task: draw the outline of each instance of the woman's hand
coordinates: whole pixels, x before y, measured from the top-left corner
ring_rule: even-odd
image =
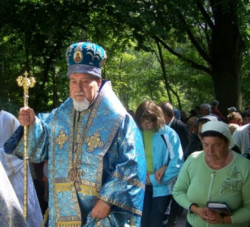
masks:
[[[223,224],[227,223],[227,224],[231,223],[231,219],[230,216],[222,216],[220,213],[212,211],[209,208],[205,207],[199,207],[195,204],[193,204],[190,208],[191,212],[195,213],[201,217],[205,222],[212,224]]]
[[[214,211],[211,211],[210,209],[210,211],[214,217],[214,218],[215,219],[208,223],[215,224],[229,224],[233,223],[231,221],[231,217],[228,215],[223,215],[218,212]]]
[[[162,167],[155,172],[154,174],[156,179],[159,184],[161,183],[162,176],[163,176],[167,168],[167,166],[164,166]]]
[[[146,177],[146,185],[151,185],[151,182],[149,177],[151,173],[152,174],[151,172],[147,172]]]
[[[210,223],[214,221],[215,219],[214,214],[213,216],[213,212],[212,212],[206,207],[200,207],[195,204],[193,204],[192,206],[191,204],[190,211],[200,216],[202,220],[203,219],[206,222]]]

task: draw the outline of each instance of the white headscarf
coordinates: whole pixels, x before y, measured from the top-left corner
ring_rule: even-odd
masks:
[[[202,125],[202,128],[201,133],[203,133],[209,131],[214,131],[219,133],[226,137],[230,143],[229,142],[229,147],[232,147],[233,145],[233,143],[231,133],[229,128],[227,124],[221,121],[210,121]]]

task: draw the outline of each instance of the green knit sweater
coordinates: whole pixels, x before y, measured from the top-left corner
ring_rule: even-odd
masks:
[[[174,187],[173,195],[176,201],[187,210],[192,203],[196,203],[199,207],[205,207],[208,201],[226,202],[233,212],[231,218],[233,224],[209,224],[205,222],[196,214],[192,213],[188,213],[187,218],[189,223],[194,227],[205,227],[212,226],[210,227],[229,226],[240,227],[247,226],[250,221],[250,161],[236,153],[233,152],[234,157],[231,163],[230,163],[225,167],[219,170],[212,170],[206,163],[204,157],[204,151],[192,153],[184,164],[180,172],[176,183]]]

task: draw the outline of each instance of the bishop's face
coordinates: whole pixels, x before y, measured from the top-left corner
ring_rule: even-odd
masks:
[[[70,75],[70,80],[69,84],[70,92],[70,97],[78,102],[83,102],[86,100],[90,103],[94,100],[97,95],[99,88],[101,84],[101,79],[95,77],[87,74],[81,73],[74,73]]]

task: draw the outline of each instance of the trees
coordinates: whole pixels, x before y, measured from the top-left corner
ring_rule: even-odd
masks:
[[[249,1],[219,0],[192,0],[184,1],[144,0],[146,1],[119,1],[118,7],[126,9],[127,17],[123,14],[120,16],[130,27],[133,31],[133,35],[137,40],[142,48],[147,49],[152,48],[147,44],[149,39],[160,43],[165,49],[185,62],[192,67],[201,71],[211,77],[213,81],[216,98],[222,102],[220,106],[224,112],[228,106],[240,106],[242,71],[242,60],[244,52],[246,49],[247,33],[248,19]],[[185,43],[185,48],[181,47],[180,43]],[[128,11],[129,3],[130,2],[131,6]],[[194,51],[199,55],[193,55]]]
[[[56,106],[69,95],[66,88],[68,85],[66,75],[65,50],[71,43],[80,41],[93,40],[106,48],[110,57],[122,48],[125,48],[126,36],[124,32],[121,36],[119,31],[124,30],[123,25],[111,19],[107,10],[104,6],[101,1],[59,0],[2,0],[0,3],[0,15],[2,19],[0,22],[0,54],[1,58],[0,67],[0,72],[2,80],[2,86],[4,89],[0,90],[1,103],[9,102],[14,103],[18,106],[22,106],[22,89],[16,89],[16,77],[27,70],[36,78],[37,82],[35,87],[30,96],[30,105],[34,107],[37,111],[46,111]]]
[[[150,98],[160,100],[166,97],[181,106],[187,98],[192,102],[205,101],[206,97],[210,98],[214,92],[224,110],[229,106],[239,106],[241,89],[248,89],[246,83],[241,86],[242,79],[246,81],[249,77],[249,48],[247,40],[249,35],[249,23],[247,23],[249,6],[249,2],[242,0],[237,1],[231,0],[189,0],[185,1],[145,0],[111,0],[107,1],[101,0],[77,1],[65,0],[1,0],[0,5],[0,55],[1,59],[0,66],[1,81],[0,102],[5,102],[9,101],[19,106],[22,106],[22,89],[16,89],[16,77],[28,69],[32,76],[36,77],[38,81],[30,98],[30,104],[38,111],[46,111],[56,106],[68,96],[67,90],[66,67],[64,56],[66,48],[72,42],[83,40],[92,40],[103,45],[108,53],[107,67],[103,69],[103,78],[112,79],[115,90],[119,93],[127,108],[135,106],[143,99]],[[210,86],[209,79],[212,78],[214,91],[210,88],[205,96],[205,89],[201,89],[200,94],[196,95],[205,75],[211,76],[207,80],[207,86]],[[144,79],[135,83],[135,78],[141,78],[144,73]],[[140,51],[131,53],[130,46]],[[141,91],[141,98],[136,95]],[[132,76],[137,73],[140,77]],[[136,57],[134,61],[130,56]],[[129,80],[134,82],[129,85]],[[145,86],[141,86],[143,81]]]

